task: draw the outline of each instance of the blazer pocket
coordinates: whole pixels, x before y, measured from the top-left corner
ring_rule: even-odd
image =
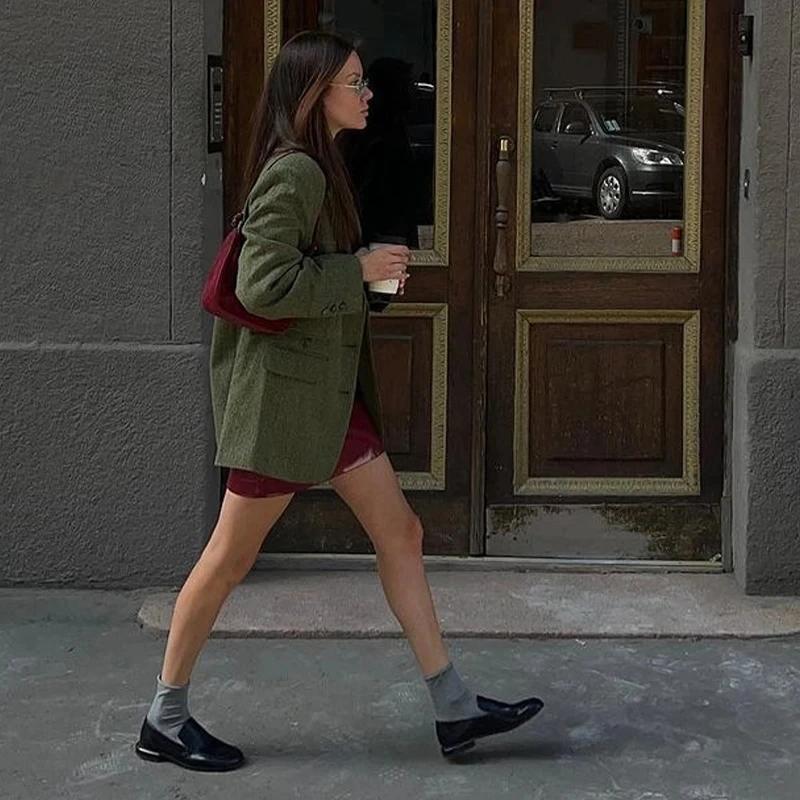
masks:
[[[319,383],[326,371],[327,357],[311,352],[304,352],[282,347],[272,346],[265,350],[265,358],[264,365],[267,370],[276,374],[312,384]]]
[[[300,333],[291,328],[282,333],[269,344],[276,348],[289,350],[306,354],[327,360],[330,355],[330,350],[328,338],[313,336],[305,332]]]

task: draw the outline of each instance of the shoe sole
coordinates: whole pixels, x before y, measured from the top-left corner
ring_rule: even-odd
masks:
[[[163,762],[169,762],[185,769],[204,772],[223,772],[232,771],[242,766],[245,762],[244,760],[236,764],[229,766],[212,766],[188,764],[168,755],[153,751],[143,747],[137,743],[135,747],[136,754],[142,759],[146,761],[158,763]]]
[[[448,757],[456,756],[474,748],[476,743],[474,739],[449,748],[442,747],[441,750],[443,756]]]

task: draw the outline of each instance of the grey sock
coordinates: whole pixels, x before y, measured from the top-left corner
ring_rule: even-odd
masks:
[[[157,691],[147,715],[148,722],[161,733],[172,740],[178,742],[178,734],[183,726],[190,717],[188,706],[188,683],[181,687],[176,687],[163,683],[160,675],[157,680]]]
[[[485,714],[477,705],[476,695],[465,685],[452,663],[448,665],[438,672],[425,678],[434,706],[436,719],[443,722],[456,721]]]

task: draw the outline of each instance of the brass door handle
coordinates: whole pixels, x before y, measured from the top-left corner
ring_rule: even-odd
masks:
[[[512,168],[510,157],[514,147],[514,141],[506,135],[499,138],[499,151],[495,169],[497,188],[497,204],[495,210],[495,224],[496,232],[493,265],[495,294],[499,297],[504,297],[510,289],[511,283],[508,267],[507,229],[509,214],[508,210],[509,196],[512,174]]]

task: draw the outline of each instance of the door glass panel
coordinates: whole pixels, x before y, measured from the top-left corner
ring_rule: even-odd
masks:
[[[674,255],[682,237],[684,194],[684,148],[686,125],[687,0],[535,0],[533,58],[532,144],[530,210],[531,229],[530,252],[532,256],[657,257]]]
[[[373,96],[366,130],[344,134],[342,142],[353,182],[357,190],[365,242],[401,237],[414,249],[431,250],[434,246],[435,201],[434,186],[436,111],[436,88],[437,0],[385,0],[379,4],[371,0],[321,0],[318,27],[349,34],[356,40]]]

